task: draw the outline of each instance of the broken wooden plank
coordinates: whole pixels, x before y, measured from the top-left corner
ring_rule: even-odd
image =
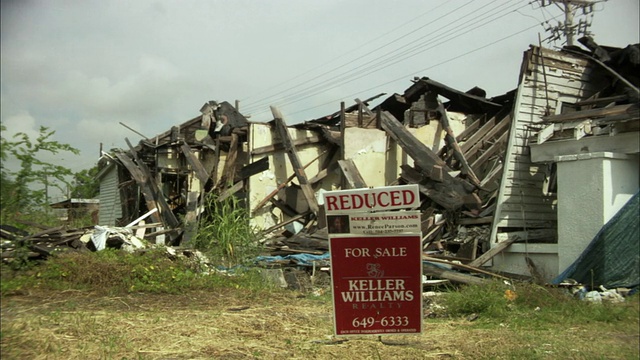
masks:
[[[229,197],[244,188],[244,181],[242,181],[242,180],[237,182],[232,186],[226,189],[222,192],[220,194],[216,201],[221,202],[225,200]]]
[[[466,270],[472,272],[491,276],[500,279],[508,280],[509,278],[486,270],[468,265],[458,263],[442,259],[427,256],[423,256],[423,260],[436,263],[447,264],[453,267]]]
[[[478,267],[482,265],[504,250],[512,244],[519,239],[515,238],[510,239],[506,240],[499,243],[495,246],[467,265],[471,266]]]
[[[205,185],[209,179],[209,175],[200,161],[191,150],[190,146],[185,142],[183,142],[180,148],[186,159],[188,163],[191,167],[199,181],[201,182],[201,186]]]
[[[354,189],[362,188],[366,188],[367,186],[365,181],[362,177],[357,168],[353,160],[351,158],[346,160],[339,160],[338,163],[343,173],[348,184],[349,188]]]
[[[235,177],[235,170],[238,151],[238,134],[232,134],[232,138],[226,160],[223,169],[223,173],[219,182],[216,187],[219,189],[232,185],[231,183]]]
[[[268,157],[264,157],[259,160],[245,166],[239,170],[237,175],[234,180],[235,182],[246,179],[252,176],[262,172],[268,170],[270,165]]]
[[[486,163],[489,159],[489,158],[493,156],[497,153],[505,146],[508,139],[508,132],[504,132],[502,135],[471,164],[471,168],[475,170],[476,172],[480,170],[480,167]]]
[[[156,202],[153,192],[147,183],[146,177],[142,172],[135,164],[127,155],[116,152],[115,154],[116,156],[129,172],[139,186],[145,200],[146,205],[148,210],[152,210],[158,208],[159,206]],[[153,222],[161,222],[162,220],[158,212],[151,215]]]
[[[481,204],[480,200],[468,197],[473,191],[473,185],[465,182],[462,179],[456,178],[448,182],[431,182],[426,185],[422,183],[422,175],[415,169],[407,165],[401,165],[401,177],[410,184],[419,184],[419,191],[444,208],[450,210],[455,210],[465,205],[471,208],[479,208]]]
[[[257,204],[253,210],[254,213],[265,205],[272,198],[277,195],[280,189],[286,187],[289,182],[293,180],[296,176],[296,172],[294,170],[294,174],[290,175],[285,181],[280,184],[269,194],[262,200]],[[306,164],[303,168],[305,169],[307,168],[322,156],[328,152],[326,150]],[[314,182],[309,181],[310,185]]]
[[[447,173],[451,170],[446,166],[445,162],[441,159],[432,151],[414,136],[398,121],[389,112],[385,111],[381,113],[381,126],[393,140],[395,140],[402,148],[414,161],[417,166],[424,175],[436,181],[451,181],[452,177]],[[432,177],[433,170],[434,166],[440,166],[444,170],[442,179]]]
[[[637,104],[626,104],[604,108],[598,108],[589,110],[585,110],[556,115],[544,116],[542,121],[549,122],[560,122],[573,121],[582,119],[604,117],[606,116],[632,114],[638,111],[639,105]]]
[[[253,155],[258,155],[273,152],[279,150],[283,150],[285,147],[282,141],[274,144],[260,147],[258,148],[254,148],[251,153]],[[296,147],[324,142],[326,140],[317,134],[312,134],[314,135],[300,139],[292,141],[294,147]]]
[[[285,221],[275,225],[263,231],[262,234],[267,234],[274,231],[287,225],[303,218],[309,215],[311,211],[308,211],[308,212],[294,216],[289,219]]]
[[[482,285],[487,283],[487,280],[482,278],[476,277],[469,275],[441,268],[434,265],[428,264],[423,263],[423,271],[425,274],[435,276],[440,278],[449,280],[453,282],[466,284],[471,285]]]
[[[461,225],[471,225],[488,224],[492,223],[493,219],[493,216],[486,216],[488,217],[470,218],[463,218],[459,219],[458,224]]]
[[[313,214],[317,214],[319,209],[315,194],[311,186],[308,181],[304,168],[301,163],[297,153],[293,145],[282,115],[278,109],[272,106],[271,109],[273,115],[275,119],[275,123],[276,129],[285,147],[299,183],[303,191],[305,197]]]
[[[437,100],[438,105],[438,109],[437,109],[440,114],[440,122],[442,127],[445,131],[445,141],[447,144],[453,151],[454,158],[461,164],[462,170],[468,177],[469,179],[474,185],[478,186],[480,182],[474,171],[470,166],[458,143],[457,143],[455,135],[451,127],[447,116],[446,111],[440,100]]]
[[[159,190],[154,181],[150,171],[146,165],[138,156],[137,152],[128,139],[129,138],[125,138],[125,141],[129,147],[132,154],[137,163],[137,167],[141,170],[146,180],[145,183],[147,187],[150,191],[154,201],[157,205],[159,209],[158,213],[168,227],[175,228],[179,226],[179,222],[168,205],[163,193]],[[153,222],[157,222],[155,218]],[[149,208],[150,211],[153,208]]]
[[[464,154],[467,159],[473,159],[479,151],[483,149],[486,145],[491,142],[494,138],[509,132],[509,126],[511,122],[511,118],[510,115],[506,115],[505,117],[501,119],[499,123],[489,129],[486,134],[473,145],[465,150],[464,146],[462,147]]]
[[[213,169],[212,174],[213,184],[217,189],[218,183],[217,185],[218,177],[218,170],[220,158],[220,142],[219,138],[215,138],[215,148],[213,160]]]

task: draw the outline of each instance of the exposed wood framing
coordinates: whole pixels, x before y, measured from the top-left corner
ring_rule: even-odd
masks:
[[[339,160],[338,162],[344,176],[350,189],[364,188],[368,187],[367,186],[365,180],[363,179],[354,162],[351,158],[346,160]]]
[[[283,118],[279,110],[272,106],[271,108],[275,121],[275,127],[284,145],[297,177],[300,186],[312,212],[317,216],[319,208],[313,189],[309,183],[303,166],[302,165],[292,142]]]

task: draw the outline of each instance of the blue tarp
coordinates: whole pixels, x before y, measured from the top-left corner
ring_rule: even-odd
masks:
[[[615,288],[619,287],[634,288],[640,284],[640,190],[619,211],[615,216],[606,223],[576,261],[551,282],[556,285],[568,278],[573,279],[585,285],[597,287],[601,285],[607,288]]]
[[[260,256],[256,258],[256,261],[263,261],[270,262],[287,260],[291,260],[295,261],[299,265],[305,265],[312,266],[314,261],[329,260],[329,252],[321,255],[303,254],[295,254],[283,256]]]

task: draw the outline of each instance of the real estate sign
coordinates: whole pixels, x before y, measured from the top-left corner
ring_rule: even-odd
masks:
[[[417,185],[328,192],[324,194],[328,225],[334,312],[335,335],[355,335],[406,334],[422,332],[422,254],[420,224],[420,212],[415,210],[407,211],[399,210],[417,208],[420,202]],[[393,209],[401,211],[387,211]]]

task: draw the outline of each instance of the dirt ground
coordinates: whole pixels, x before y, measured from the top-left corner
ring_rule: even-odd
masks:
[[[598,334],[587,329],[571,328],[563,330],[561,344],[555,340],[559,334],[553,329],[517,329],[510,325],[488,326],[480,321],[471,322],[465,319],[425,319],[423,335],[335,338],[333,334],[332,311],[330,294],[316,296],[293,292],[252,292],[245,290],[226,290],[175,295],[155,295],[137,294],[115,297],[77,291],[19,294],[4,297],[1,306],[2,326],[1,359],[300,359],[395,359],[562,358],[590,359],[590,344],[608,342],[613,349],[623,349],[623,354],[637,354],[638,339],[621,332]],[[566,349],[567,340],[576,345]],[[623,355],[605,358],[628,358]]]

